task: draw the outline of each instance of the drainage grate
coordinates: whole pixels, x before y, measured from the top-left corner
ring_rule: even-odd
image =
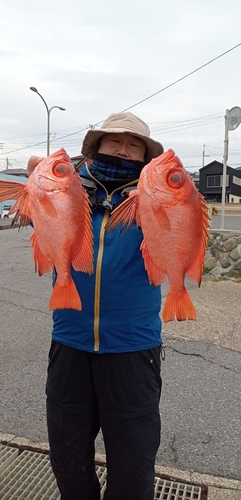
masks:
[[[9,465],[0,479],[1,490],[0,495],[0,500],[48,500],[59,499],[59,494],[52,471],[49,459],[47,455],[35,453],[28,451],[23,451],[16,459],[14,462]]]
[[[0,500],[59,500],[59,493],[51,467],[48,455],[46,455],[25,450],[19,455],[19,449],[10,448],[11,452],[8,447],[4,447],[3,456],[7,459],[2,461],[2,456],[0,453],[0,464],[5,462],[5,468],[1,470],[3,472],[0,478]],[[155,477],[155,493],[154,500],[201,500],[201,489],[200,487],[163,479]],[[101,487],[101,500],[103,498],[106,487],[107,471],[106,467],[100,466],[96,466],[96,471]]]
[[[200,487],[162,479],[158,478],[155,478],[155,493],[154,500],[201,500],[201,489]]]
[[[19,451],[18,449],[0,444],[0,476],[2,473],[15,458],[19,455]]]
[[[96,472],[98,479],[100,483],[101,489],[101,500],[103,499],[104,493],[106,489],[106,487],[107,471],[106,467],[100,466],[96,466]]]

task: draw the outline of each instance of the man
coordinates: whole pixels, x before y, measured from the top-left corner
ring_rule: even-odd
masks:
[[[160,367],[161,327],[160,315],[161,299],[160,287],[155,287],[149,283],[140,249],[143,237],[141,229],[133,224],[128,232],[117,229],[106,235],[105,226],[112,209],[125,199],[130,189],[136,186],[141,170],[152,158],[160,155],[163,151],[162,145],[150,138],[149,126],[132,113],[116,113],[107,118],[100,130],[90,129],[83,140],[82,154],[93,162],[83,165],[80,174],[92,202],[92,215],[94,238],[94,276],[72,270],[72,274],[83,304],[83,311],[57,310],[53,313],[53,338],[50,350],[47,385],[47,418],[51,463],[61,495],[61,500],[100,500],[100,487],[95,471],[94,458],[95,454],[94,441],[101,427],[105,446],[108,478],[104,500],[152,500],[154,493],[154,463],[160,440],[160,426],[159,403],[161,387]]]

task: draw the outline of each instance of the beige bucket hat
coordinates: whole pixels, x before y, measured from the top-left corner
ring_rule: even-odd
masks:
[[[97,153],[98,145],[98,140],[106,133],[123,133],[127,132],[134,136],[143,140],[146,146],[145,162],[149,163],[151,159],[156,157],[163,153],[164,149],[162,144],[150,138],[150,130],[147,124],[135,115],[129,112],[118,112],[110,115],[103,123],[100,129],[92,129],[88,131],[83,141],[81,153],[87,158],[93,159],[93,156]]]

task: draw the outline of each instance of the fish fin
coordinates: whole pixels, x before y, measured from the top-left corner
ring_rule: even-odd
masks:
[[[67,284],[61,285],[60,286],[59,282],[57,277],[50,300],[49,305],[49,310],[64,309],[69,309],[82,310],[82,304],[74,282],[71,278]]]
[[[154,210],[153,213],[155,217],[162,229],[169,231],[171,230],[171,226],[170,221],[165,210],[161,205],[158,209],[159,210]]]
[[[52,271],[54,266],[53,265],[42,253],[39,248],[36,237],[35,233],[33,233],[30,239],[31,241],[31,245],[33,249],[35,266],[35,271],[38,272],[39,276],[40,276],[48,272]]]
[[[26,184],[20,182],[4,180],[0,180],[0,201],[4,201],[12,199],[16,200],[20,198],[23,194],[26,189]]]
[[[52,217],[57,218],[58,215],[56,209],[53,204],[49,196],[45,194],[43,197],[44,198],[39,199],[41,206],[48,215]]]
[[[20,219],[20,226],[27,224],[31,221],[28,199],[29,201],[27,186],[23,183],[11,181],[0,180],[0,201],[5,201],[10,199],[14,199],[16,200],[9,212],[9,214],[16,213],[12,221],[12,225]]]
[[[122,232],[126,224],[127,226],[127,230],[129,230],[137,214],[137,204],[138,198],[135,191],[131,191],[129,197],[116,208],[111,214],[111,216],[106,225],[105,230],[106,234],[112,231],[118,224],[122,222],[121,230]]]
[[[93,274],[94,270],[93,261],[93,238],[92,225],[90,205],[89,198],[86,192],[83,187],[84,201],[84,231],[82,237],[82,241],[78,249],[78,253],[73,257],[72,262],[73,268],[77,271],[87,272],[85,273]]]
[[[172,321],[176,319],[177,321],[192,320],[196,320],[197,316],[196,311],[187,291],[184,286],[182,292],[178,294],[169,290],[168,294],[166,298],[165,304],[162,317],[164,322]]]
[[[210,218],[208,213],[208,209],[207,205],[203,196],[199,193],[200,200],[202,212],[202,232],[199,250],[194,261],[187,271],[188,276],[193,280],[197,282],[200,287],[200,285],[202,280],[204,259],[206,251],[207,245],[208,230],[210,226],[209,222]]]
[[[164,282],[166,278],[166,273],[157,267],[154,263],[150,256],[145,243],[144,239],[141,244],[140,249],[142,252],[142,256],[144,260],[144,265],[148,275],[149,281],[155,286],[157,286]]]

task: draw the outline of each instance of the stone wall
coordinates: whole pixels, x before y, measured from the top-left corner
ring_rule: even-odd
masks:
[[[204,261],[204,273],[209,273],[212,275],[217,277],[224,276],[232,278],[241,277],[241,233],[237,232],[210,230],[209,232],[208,245]]]

